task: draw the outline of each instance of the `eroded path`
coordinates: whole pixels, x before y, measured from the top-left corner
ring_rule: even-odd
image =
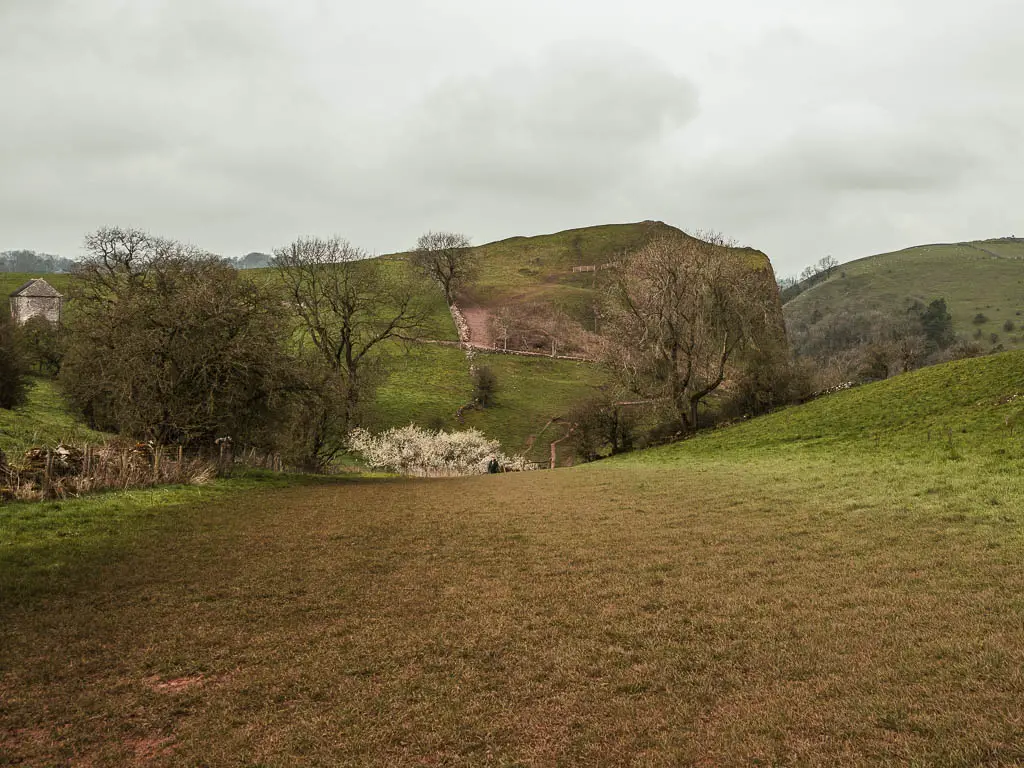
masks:
[[[487,308],[479,306],[465,306],[461,308],[470,330],[470,343],[474,346],[488,348],[494,347],[495,342],[490,320],[490,313]]]

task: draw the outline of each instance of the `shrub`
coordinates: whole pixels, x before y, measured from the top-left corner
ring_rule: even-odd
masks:
[[[485,474],[492,459],[496,459],[504,471],[519,471],[531,468],[522,456],[505,456],[498,441],[489,439],[475,429],[453,432],[427,430],[411,424],[405,427],[390,429],[376,435],[360,428],[350,431],[348,446],[353,452],[360,454],[371,467],[413,476],[451,476]]]
[[[971,341],[960,340],[944,350],[935,357],[932,362],[936,364],[960,359],[980,357],[984,355],[985,351],[979,343]]]
[[[987,323],[989,319],[987,316],[980,312],[974,316],[972,322],[977,325],[981,325]]]
[[[119,439],[102,445],[85,446],[84,450],[61,443],[53,447],[30,448],[20,459],[5,460],[0,452],[0,500],[6,497],[22,501],[73,497],[86,493],[112,489],[138,488],[169,484],[204,484],[214,479],[221,468],[214,460],[175,452],[145,443],[137,444]]]
[[[989,334],[989,339],[992,344],[994,344],[998,343],[999,339],[999,337],[998,333],[993,332]]]
[[[24,351],[22,334],[8,313],[0,309],[0,408],[11,409],[23,403],[27,395],[27,378],[29,371],[29,362]]]
[[[493,371],[489,368],[484,366],[474,367],[472,371],[472,377],[474,389],[473,395],[476,402],[482,407],[488,407],[494,403],[496,393],[498,389],[497,378]]]
[[[921,325],[925,336],[931,345],[939,349],[944,349],[955,341],[952,317],[948,311],[947,305],[943,297],[932,301],[921,315]]]
[[[22,328],[25,350],[30,362],[38,368],[39,372],[55,376],[59,373],[63,356],[59,335],[59,330],[57,325],[41,315],[36,315],[28,319]]]
[[[799,363],[783,359],[771,354],[758,352],[752,355],[746,370],[731,389],[729,398],[723,406],[721,414],[726,420],[761,415],[781,406],[807,399],[813,392],[813,365],[809,360]]]
[[[600,396],[579,404],[570,411],[568,419],[573,426],[572,441],[580,458],[586,461],[593,461],[609,453],[613,455],[631,450],[634,442],[635,417],[622,406],[617,406],[609,396]]]
[[[1003,327],[1004,331],[1011,332],[1015,330],[1015,325],[1014,320],[1008,319],[1004,322]]]

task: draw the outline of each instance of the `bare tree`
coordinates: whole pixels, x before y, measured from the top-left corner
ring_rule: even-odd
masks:
[[[513,349],[527,351],[545,350],[552,356],[565,353],[586,351],[588,345],[596,336],[587,332],[561,309],[544,302],[518,302],[499,306],[491,317],[491,326],[503,349]]]
[[[329,460],[337,451],[348,430],[358,422],[360,407],[381,370],[386,341],[419,339],[426,330],[427,314],[414,288],[398,278],[379,263],[367,260],[367,253],[340,238],[300,238],[288,246],[275,250],[275,266],[287,293],[288,302],[298,317],[323,369],[323,390],[334,394],[321,400],[318,421],[320,425],[312,436],[315,454],[321,462]],[[329,402],[340,397],[341,403]]]
[[[492,315],[490,320],[495,337],[501,339],[502,349],[508,351],[510,338],[519,331],[523,324],[522,313],[518,305],[514,304],[507,304],[499,307]]]
[[[837,259],[830,255],[821,258],[817,263],[817,271],[820,273],[825,273],[826,279],[831,276],[832,272],[838,264]]]
[[[476,271],[476,261],[469,238],[462,234],[450,232],[428,232],[420,237],[410,259],[414,267],[422,274],[435,281],[442,287],[447,304],[452,304],[454,291],[473,277]]]
[[[704,240],[686,236],[655,239],[634,254],[619,272],[611,290],[615,310],[610,320],[610,337],[617,340],[608,347],[609,358],[625,386],[646,397],[663,397],[670,401],[684,430],[696,430],[699,404],[724,382],[729,368],[741,351],[770,334],[770,312],[776,289],[771,280],[745,264],[742,255],[732,255],[721,236],[704,233]]]

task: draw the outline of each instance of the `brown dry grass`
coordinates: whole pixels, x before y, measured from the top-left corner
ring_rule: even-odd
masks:
[[[708,461],[662,467],[626,466],[437,481],[375,481],[274,491],[181,510],[179,523],[136,538],[127,557],[78,572],[71,586],[0,600],[0,765],[715,765],[1012,765],[1024,762],[1024,527],[1019,508],[1020,479],[948,479],[942,467],[779,459],[753,465]]]

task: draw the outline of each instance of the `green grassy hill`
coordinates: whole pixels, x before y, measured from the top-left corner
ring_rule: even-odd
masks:
[[[701,455],[755,460],[784,455],[851,460],[881,455],[900,457],[910,460],[983,458],[1019,464],[1024,457],[1024,351],[1015,351],[938,365],[819,398],[807,404],[786,408],[765,416],[703,434],[691,440],[627,457],[622,460],[659,463],[675,462]]]
[[[859,310],[879,309],[901,311],[914,299],[926,304],[936,298],[945,298],[958,334],[971,338],[980,327],[986,344],[990,343],[990,333],[997,333],[999,342],[1009,349],[1024,346],[1024,239],[1007,238],[966,243],[926,245],[869,257],[846,263],[835,269],[830,278],[813,285],[784,305],[786,322],[805,320],[817,312],[826,314],[844,309]],[[988,318],[984,324],[976,325],[972,320],[980,313]],[[1014,322],[1015,329],[1007,333],[1003,326],[1006,321]]]
[[[468,303],[492,308],[507,303],[538,302],[551,305],[563,311],[588,330],[594,330],[593,309],[605,272],[573,272],[573,267],[600,266],[615,262],[658,237],[684,235],[679,229],[658,221],[645,221],[636,223],[604,225],[573,229],[551,234],[528,237],[518,236],[475,247],[479,265],[479,275],[473,285],[464,291],[460,299]],[[770,260],[765,254],[750,248],[732,249],[745,258],[751,269],[762,270],[774,281]]]
[[[492,407],[467,411],[460,422],[456,417],[458,410],[473,399],[468,359],[459,348],[421,344],[407,354],[392,361],[392,373],[378,391],[373,427],[379,429],[416,423],[422,426],[452,430],[475,428],[500,441],[507,453],[520,453],[535,461],[547,461],[550,442],[562,437],[566,431],[563,425],[544,427],[554,419],[565,417],[574,404],[592,397],[607,378],[605,371],[597,365],[558,359],[491,354],[477,354],[475,365],[489,367],[496,376],[498,390]]]
[[[410,422],[454,428],[473,426],[498,439],[509,452],[526,451],[530,459],[546,460],[549,442],[564,436],[565,426],[546,424],[565,416],[574,405],[593,396],[595,388],[607,382],[607,374],[594,365],[563,360],[494,355],[478,356],[476,364],[489,366],[497,375],[499,388],[496,405],[484,411],[470,411],[462,422],[456,422],[455,412],[472,398],[467,361],[459,350],[427,346],[404,359],[378,396],[381,426],[393,426]],[[680,230],[658,221],[645,222],[596,226],[531,237],[515,237],[475,247],[479,273],[473,283],[460,291],[457,300],[463,307],[472,306],[491,311],[503,305],[537,305],[562,311],[587,331],[594,331],[594,308],[603,298],[603,281],[612,271],[573,272],[573,267],[611,264],[659,236],[684,236]],[[759,271],[774,284],[774,276],[768,256],[751,248],[731,249],[726,254],[742,259],[750,269]],[[391,270],[404,262],[405,254],[394,254],[377,260]],[[436,320],[439,327],[447,322],[449,339],[456,333],[453,325],[438,309]],[[782,323],[780,307],[777,322]]]

